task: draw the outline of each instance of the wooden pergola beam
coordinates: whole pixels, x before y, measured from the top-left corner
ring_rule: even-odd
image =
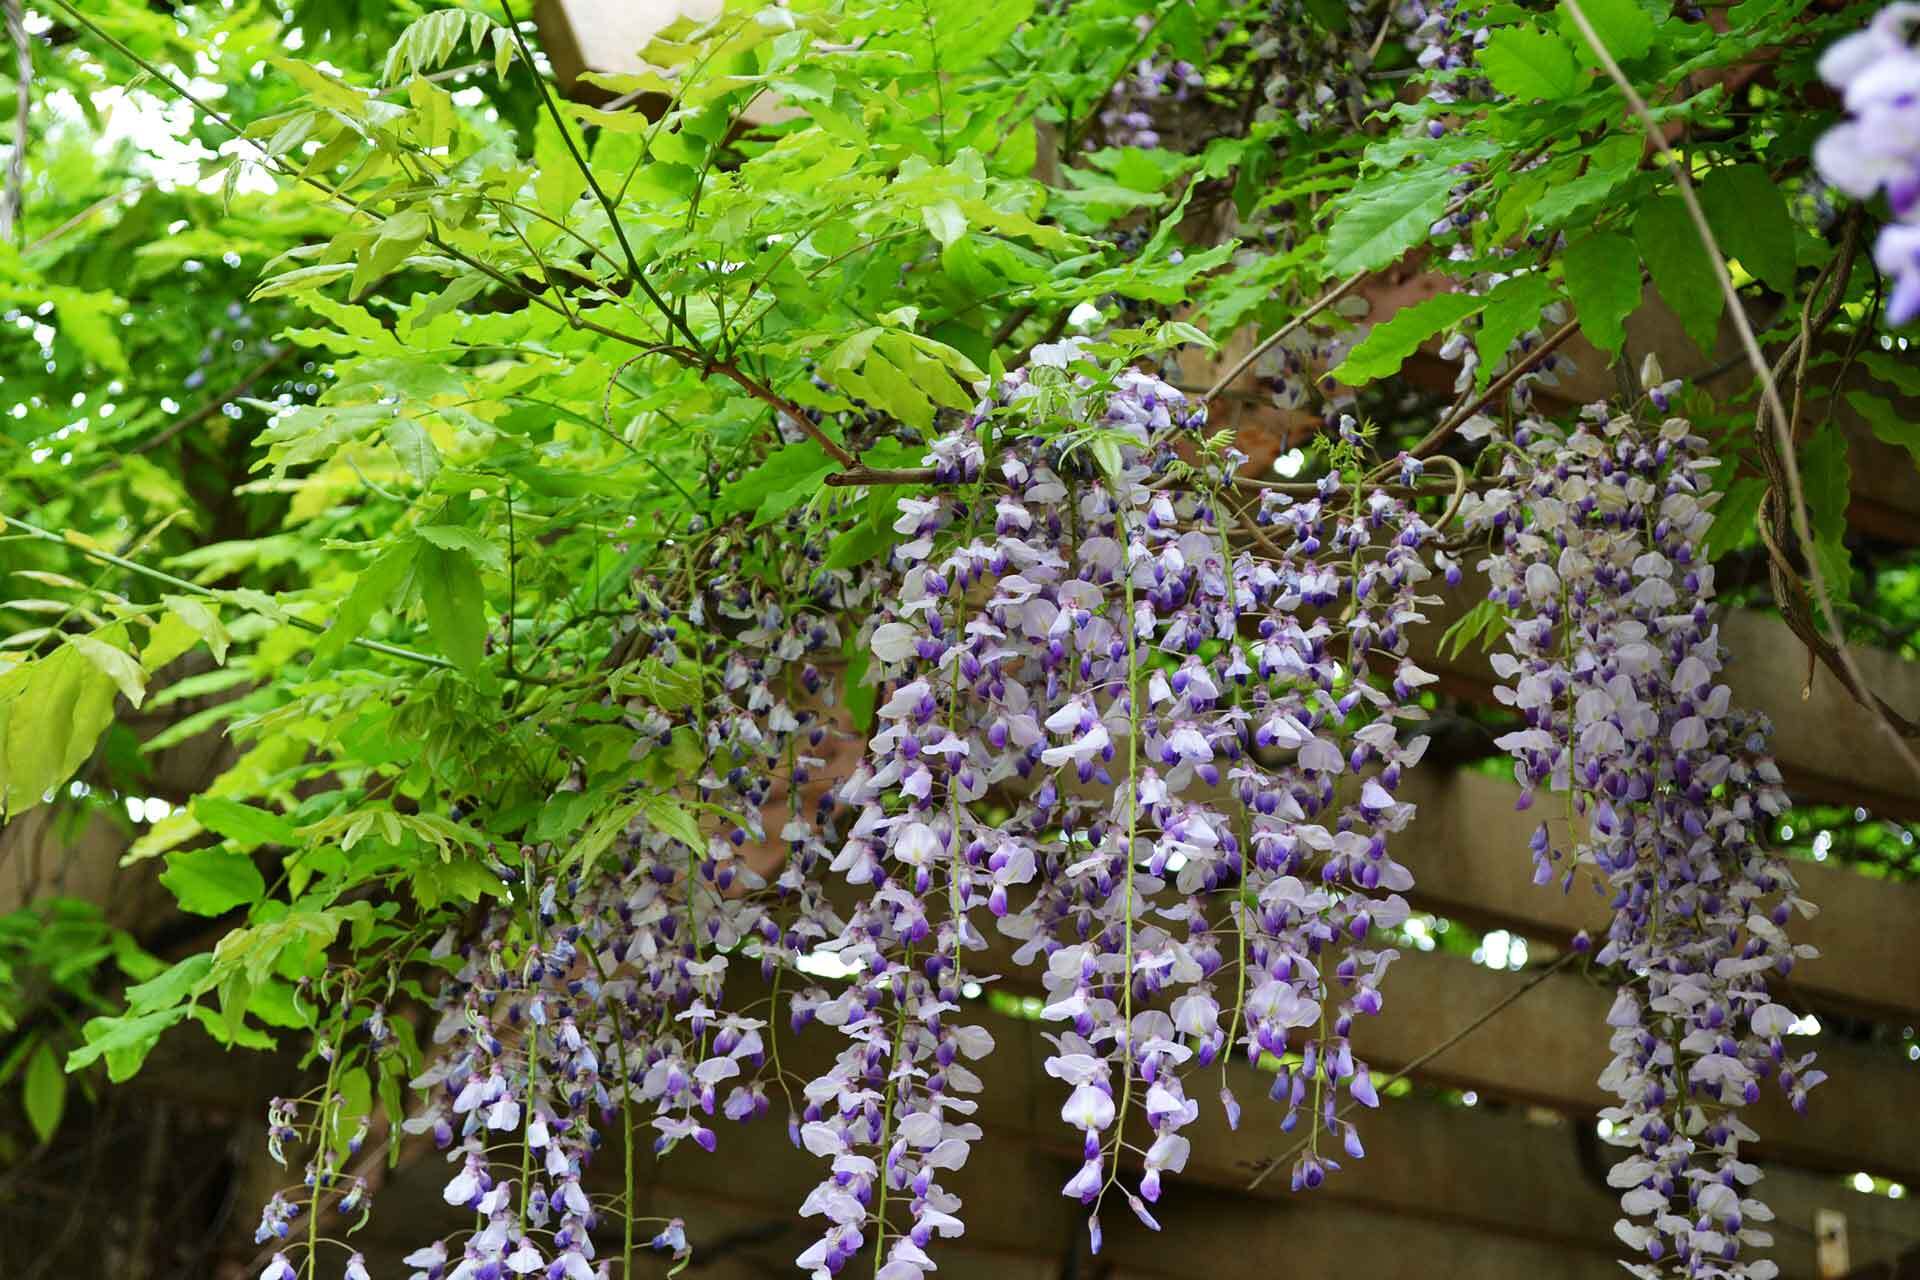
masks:
[[[1607,903],[1584,874],[1571,891],[1532,885],[1527,841],[1543,818],[1557,839],[1566,834],[1561,798],[1542,793],[1528,811],[1516,810],[1519,789],[1513,782],[1466,769],[1447,774],[1420,768],[1407,773],[1397,794],[1418,806],[1418,817],[1396,841],[1397,853],[1416,875],[1413,897],[1424,908],[1486,928],[1500,927],[1562,943],[1584,928],[1599,936],[1609,917]],[[1920,886],[1873,879],[1844,867],[1797,861],[1793,868],[1807,897],[1822,909],[1814,918],[1791,922],[1792,935],[1821,949],[1821,957],[1797,965],[1788,989],[1813,1005],[1882,1017],[1920,1018],[1920,954],[1911,941],[1920,919]]]

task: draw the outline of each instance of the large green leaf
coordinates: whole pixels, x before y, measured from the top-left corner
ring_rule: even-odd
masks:
[[[1634,220],[1634,240],[1662,298],[1680,319],[1684,329],[1704,354],[1716,350],[1718,322],[1724,308],[1724,300],[1711,259],[1679,195],[1669,195],[1642,205]]]
[[[1443,293],[1409,306],[1373,327],[1330,375],[1347,386],[1356,386],[1397,373],[1405,359],[1424,342],[1482,310],[1487,304],[1487,297],[1460,293]]]
[[[1741,164],[1713,169],[1700,185],[1700,199],[1716,237],[1727,254],[1776,291],[1792,295],[1796,280],[1795,232],[1782,189],[1770,179],[1765,168],[1756,164]]]
[[[1642,294],[1639,260],[1633,241],[1615,232],[1596,232],[1570,243],[1562,260],[1565,280],[1584,334],[1597,348],[1618,356],[1625,338],[1624,320],[1640,305]]]
[[[83,764],[112,720],[117,687],[112,677],[73,645],[62,645],[43,659],[30,660],[0,676],[0,790],[9,816],[40,803],[45,793],[65,782]]]
[[[263,898],[266,890],[264,878],[249,856],[234,849],[220,846],[168,854],[166,870],[158,878],[173,894],[181,909],[192,914],[216,916]]]
[[[1445,210],[1451,190],[1461,179],[1445,167],[1431,166],[1378,174],[1357,185],[1343,201],[1329,230],[1323,267],[1330,276],[1377,269],[1395,261],[1429,237],[1431,227]]]
[[[1479,65],[1497,91],[1512,98],[1557,101],[1573,94],[1583,80],[1571,48],[1563,37],[1531,26],[1503,27],[1492,32],[1478,54]]]

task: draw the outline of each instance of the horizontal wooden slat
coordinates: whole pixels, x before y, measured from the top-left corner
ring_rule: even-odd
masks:
[[[1465,769],[1451,774],[1416,768],[1403,779],[1399,796],[1418,805],[1418,816],[1399,840],[1399,852],[1417,877],[1414,896],[1425,908],[1485,927],[1499,926],[1562,943],[1582,928],[1600,934],[1609,918],[1607,904],[1584,875],[1570,892],[1532,884],[1528,838],[1544,818],[1557,839],[1565,835],[1564,798],[1542,793],[1529,811],[1515,810],[1519,789],[1513,782]],[[1920,886],[1876,880],[1841,867],[1798,861],[1793,867],[1807,897],[1821,907],[1820,915],[1790,924],[1792,936],[1820,948],[1821,957],[1797,965],[1788,988],[1813,1005],[1888,1017],[1920,1017],[1920,950],[1911,945],[1912,932],[1920,923]]]
[[[1494,1020],[1423,1066],[1422,1077],[1575,1112],[1615,1102],[1595,1083],[1609,1057],[1605,1016],[1614,996],[1610,988],[1570,970],[1547,979]],[[1762,1136],[1762,1155],[1812,1169],[1867,1170],[1920,1186],[1920,1149],[1904,1126],[1886,1124],[1887,1115],[1899,1113],[1913,1096],[1913,1068],[1895,1055],[1848,1044],[1824,1033],[1792,1040],[1795,1050],[1817,1049],[1832,1080],[1814,1093],[1806,1116],[1795,1115],[1774,1088],[1742,1113]],[[1383,988],[1387,1012],[1355,1026],[1355,1050],[1375,1066],[1399,1066],[1413,1061],[1491,1008],[1525,979],[1522,974],[1492,971],[1461,957],[1434,953],[1405,957],[1393,967]]]
[[[1736,706],[1768,714],[1775,728],[1771,746],[1796,800],[1863,806],[1884,817],[1920,821],[1920,781],[1887,742],[1874,714],[1854,700],[1826,668],[1817,666],[1809,680],[1807,651],[1782,622],[1752,611],[1735,609],[1723,612],[1720,629],[1730,656],[1725,675]],[[1490,703],[1495,680],[1487,653],[1474,646],[1458,656],[1442,656],[1437,649],[1444,630],[1485,597],[1478,577],[1472,576],[1430,613],[1430,622],[1412,634],[1415,660],[1442,677],[1442,689],[1457,696]],[[1920,718],[1920,667],[1887,652],[1855,645],[1850,650],[1873,688],[1888,704],[1910,718]]]

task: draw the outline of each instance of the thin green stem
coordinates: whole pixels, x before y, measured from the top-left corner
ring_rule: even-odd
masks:
[[[115,566],[195,595],[249,607],[232,592],[215,590],[126,558],[88,546],[71,537],[64,537],[4,514],[0,514],[0,522],[29,536],[66,547],[90,559]],[[377,641],[356,638],[349,642],[364,649],[439,669],[450,669],[453,665],[449,660]],[[324,634],[328,628],[291,614],[282,613],[281,617],[291,625],[313,634]]]
[[[510,33],[528,66],[529,73],[539,90],[544,107],[553,121],[575,164],[603,209],[625,256],[629,278],[641,289],[666,318],[671,327],[678,328],[691,347],[705,359],[705,347],[647,279],[638,261],[613,201],[602,186],[580,149],[556,103],[544,77],[540,74],[508,0],[500,0]]]

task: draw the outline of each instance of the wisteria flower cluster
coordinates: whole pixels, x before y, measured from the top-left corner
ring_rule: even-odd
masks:
[[[1509,613],[1508,652],[1495,657],[1501,698],[1526,724],[1501,738],[1529,804],[1551,809],[1532,839],[1536,883],[1570,886],[1583,868],[1610,894],[1613,920],[1594,960],[1620,969],[1625,981],[1608,1017],[1614,1057],[1600,1081],[1620,1102],[1602,1113],[1624,1153],[1609,1175],[1625,1212],[1616,1234],[1643,1259],[1628,1268],[1640,1276],[1771,1278],[1775,1264],[1743,1255],[1770,1243],[1767,1208],[1750,1191],[1759,1171],[1740,1154],[1755,1135],[1738,1114],[1770,1080],[1800,1109],[1823,1075],[1808,1056],[1790,1057],[1782,1037],[1796,1016],[1768,996],[1768,980],[1814,952],[1783,932],[1794,911],[1812,914],[1783,858],[1766,847],[1767,827],[1788,803],[1766,745],[1765,718],[1737,711],[1720,676],[1727,657],[1712,611],[1715,572],[1700,553],[1710,523],[1707,442],[1677,417],[1650,428],[1597,404],[1570,430],[1528,418],[1508,437],[1483,418],[1474,426],[1501,458],[1497,487],[1466,500],[1466,524],[1491,535],[1495,551],[1484,561],[1493,599]]]
[[[966,1026],[958,998],[991,927],[1014,946],[1011,964],[1038,968],[1064,1122],[1081,1136],[1085,1161],[1062,1190],[1095,1210],[1115,1191],[1148,1224],[1164,1178],[1186,1163],[1195,1074],[1239,1052],[1272,1066],[1285,1130],[1305,1115],[1312,1138],[1293,1173],[1296,1187],[1314,1188],[1336,1164],[1320,1137],[1359,1158],[1359,1135],[1335,1115],[1337,1094],[1377,1103],[1370,1073],[1347,1044],[1354,1019],[1380,1012],[1380,982],[1395,953],[1382,936],[1406,917],[1411,875],[1386,853],[1386,838],[1414,815],[1393,791],[1426,744],[1400,732],[1428,675],[1404,657],[1420,612],[1429,526],[1403,501],[1347,490],[1335,476],[1304,502],[1266,493],[1241,510],[1221,490],[1232,456],[1193,466],[1203,418],[1175,388],[1129,367],[1108,379],[1071,343],[1040,348],[929,455],[947,484],[932,497],[899,501],[896,589],[864,636],[884,681],[869,756],[842,791],[857,812],[834,866],[868,895],[830,946],[856,973],[850,988],[796,999],[796,1015],[837,1025],[850,1042],[830,1072],[809,1084],[801,1139],[831,1167],[803,1211],[828,1220],[802,1265],[829,1275],[865,1246],[884,1258],[883,1275],[908,1280],[930,1267],[929,1242],[959,1232],[958,1204],[936,1179],[968,1158],[977,1078],[965,1064],[992,1045],[984,1029]],[[1138,1189],[1119,1187],[1123,1146],[1145,1151]],[[981,441],[990,431],[999,446],[990,471]],[[1220,1089],[1230,1122],[1240,1105]]]
[[[637,755],[656,753],[693,782],[660,795],[635,794],[600,823],[601,838],[569,849],[530,844],[493,861],[509,897],[471,935],[446,934],[432,952],[452,973],[437,993],[431,1064],[411,1081],[420,1098],[400,1130],[429,1137],[450,1163],[443,1199],[467,1214],[472,1227],[428,1242],[405,1258],[419,1280],[473,1280],[537,1275],[548,1280],[606,1280],[612,1260],[597,1256],[593,1231],[604,1215],[624,1225],[623,1276],[631,1273],[636,1216],[586,1189],[586,1173],[606,1131],[652,1129],[656,1155],[686,1143],[712,1152],[719,1121],[747,1122],[770,1110],[769,1089],[785,1087],[770,1065],[765,1020],[733,1011],[747,1002],[728,998],[728,972],[752,956],[767,977],[842,927],[822,892],[822,869],[841,839],[829,795],[807,810],[810,774],[823,763],[832,690],[812,661],[841,647],[837,618],[857,610],[866,589],[851,573],[821,569],[822,547],[802,540],[769,588],[756,576],[705,563],[641,583],[633,636],[646,678],[628,710]],[[345,1169],[365,1130],[343,1145],[332,1140],[331,1097],[304,1106],[276,1101],[268,1119],[274,1157],[299,1140],[316,1148],[304,1188],[276,1195],[264,1211],[258,1239],[291,1242],[268,1266],[274,1280],[316,1275],[318,1235],[291,1230],[302,1212],[364,1213],[366,1185]],[[684,1257],[688,1247],[679,1222],[663,1222],[640,1244]],[[377,1008],[363,1025],[376,1050],[392,1035]],[[358,1254],[347,1261],[346,1280],[365,1280]],[[287,1253],[307,1253],[298,1273]]]
[[[990,1034],[966,1001],[996,979],[1040,994],[1050,1076],[1082,1158],[1061,1192],[1087,1206],[1094,1248],[1109,1195],[1151,1227],[1166,1179],[1183,1171],[1204,1098],[1240,1123],[1224,1067],[1237,1054],[1267,1073],[1280,1132],[1305,1129],[1291,1185],[1309,1191],[1366,1150],[1346,1104],[1379,1105],[1374,1075],[1351,1044],[1356,1021],[1377,1015],[1413,878],[1388,847],[1416,816],[1399,783],[1425,752],[1419,691],[1435,679],[1407,657],[1434,587],[1462,576],[1415,501],[1432,490],[1412,456],[1355,484],[1369,441],[1343,418],[1322,480],[1285,489],[1248,481],[1197,405],[1117,348],[1077,340],[1043,346],[926,446],[933,484],[894,503],[895,547],[884,573],[833,571],[799,526],[777,565],[737,565],[719,528],[637,579],[626,718],[636,757],[665,767],[569,848],[534,842],[492,858],[508,899],[433,950],[448,972],[406,1134],[428,1136],[448,1161],[443,1196],[471,1224],[410,1254],[417,1280],[611,1280],[642,1247],[687,1256],[681,1223],[644,1221],[587,1179],[604,1134],[651,1131],[656,1152],[716,1149],[720,1128],[786,1106],[789,1138],[823,1163],[798,1212],[819,1228],[796,1262],[820,1280],[867,1258],[883,1280],[922,1280],[966,1218],[943,1178],[970,1159]],[[1611,892],[1615,918],[1595,959],[1627,974],[1613,1013],[1612,1133],[1630,1149],[1614,1170],[1637,1274],[1767,1278],[1766,1237],[1738,1111],[1771,1078],[1800,1106],[1823,1075],[1782,1046],[1790,1015],[1766,990],[1804,954],[1782,931],[1801,898],[1763,830],[1785,803],[1760,722],[1730,708],[1701,542],[1710,520],[1703,441],[1678,418],[1650,430],[1596,407],[1569,432],[1529,417],[1509,436],[1481,417],[1464,429],[1498,460],[1491,487],[1456,495],[1464,523],[1494,545],[1483,567],[1512,623],[1496,668],[1526,725],[1503,738],[1530,804],[1565,796],[1565,826],[1543,822],[1531,851],[1542,884],[1588,868]],[[318,1096],[271,1109],[270,1148],[313,1147],[305,1183],[273,1197],[259,1227],[273,1280],[316,1276],[317,1216],[365,1213],[368,1193],[351,1166],[365,1133],[341,1133],[339,1069],[395,1050],[384,1009],[370,1008]],[[831,768],[842,619],[855,616],[874,698],[872,729],[850,773]],[[780,1072],[775,1035],[816,1024],[841,1038],[830,1066],[807,1080]],[[755,959],[776,992],[743,995],[740,970]],[[847,980],[818,979],[828,956]]]
[[[1817,170],[1826,181],[1855,198],[1866,199],[1884,191],[1895,220],[1879,232],[1874,254],[1877,267],[1894,281],[1887,305],[1888,322],[1900,326],[1920,315],[1920,53],[1914,46],[1916,27],[1920,25],[1920,3],[1904,0],[1884,7],[1865,30],[1843,38],[1827,50],[1819,64],[1820,75],[1842,94],[1849,118],[1826,132],[1816,143],[1813,154]]]
[[[1173,126],[1187,114],[1179,109],[1195,99],[1205,79],[1194,65],[1183,60],[1142,59],[1115,83],[1098,117],[1105,140],[1109,145],[1154,148],[1168,142],[1179,144],[1179,138],[1164,138],[1162,130]]]

